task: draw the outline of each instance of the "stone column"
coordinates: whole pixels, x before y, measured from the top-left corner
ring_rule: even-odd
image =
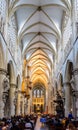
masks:
[[[74,0],[72,0],[72,8],[71,13],[72,17],[71,15],[72,21],[72,31],[73,33],[72,38],[73,36],[72,41],[73,39],[72,43],[74,43],[75,39],[76,39],[77,33],[76,20],[76,15],[77,15],[76,11],[77,13],[76,8],[76,1]]]
[[[74,78],[75,84],[74,89],[75,87],[75,91],[76,101],[76,117],[78,117],[78,68],[75,68],[73,71]]]
[[[28,113],[28,99],[26,97],[26,111],[25,109],[27,115]]]
[[[16,115],[20,115],[21,114],[20,110],[20,106],[21,96],[21,91],[18,90],[17,102]]]
[[[74,117],[76,117],[76,101],[75,88],[75,84],[74,77],[73,75],[71,80],[70,80],[72,91],[72,112]]]
[[[25,96],[24,101],[24,115],[28,114],[27,113],[27,107],[26,109],[27,102],[27,98]]]
[[[20,113],[23,117],[24,115],[24,94],[23,93],[19,93],[21,94],[20,97]]]
[[[73,103],[74,101],[73,108],[73,116],[76,118],[78,118],[78,91],[73,91]]]
[[[4,117],[4,108],[3,95],[3,80],[5,79],[7,71],[6,73],[6,70],[5,70],[1,68],[0,69],[0,118]]]
[[[74,90],[73,93],[73,104],[72,109],[73,107],[72,112],[75,119],[76,117],[76,97],[77,99],[76,92]],[[78,94],[78,93],[77,93],[77,94]]]
[[[49,100],[48,105],[48,113],[51,113],[51,86],[50,85],[52,84],[49,84],[48,93],[48,102]]]
[[[71,110],[71,99],[70,92],[71,94],[70,89],[71,86],[69,82],[66,82],[62,85],[64,85],[65,91],[65,116],[68,117],[68,115]]]
[[[30,99],[28,99],[28,114],[30,114]]]
[[[15,106],[14,102],[15,98],[15,94],[16,84],[12,83],[10,83],[10,116],[14,116],[15,114]]]
[[[75,83],[75,87],[77,91],[78,89],[78,68],[75,68],[73,71],[74,79]]]
[[[46,90],[46,104],[45,102],[46,106],[45,104],[46,108],[45,110],[47,114],[48,112],[48,103],[49,105],[48,98],[48,87]]]
[[[30,101],[30,113],[32,113],[32,91],[30,89],[30,98],[31,96]]]
[[[25,98],[23,94],[22,97],[22,114],[24,117],[25,112],[24,108],[25,110],[24,103],[24,98]]]

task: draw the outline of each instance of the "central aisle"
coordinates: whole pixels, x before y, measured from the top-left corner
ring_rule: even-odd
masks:
[[[35,128],[34,130],[49,130],[47,126],[44,125],[43,127],[42,124],[40,121],[40,117],[38,117]]]

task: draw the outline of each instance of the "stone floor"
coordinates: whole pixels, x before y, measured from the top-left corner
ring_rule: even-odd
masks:
[[[34,130],[50,130],[46,127],[48,126],[42,125],[42,123],[40,123],[40,117],[38,117],[36,125]]]

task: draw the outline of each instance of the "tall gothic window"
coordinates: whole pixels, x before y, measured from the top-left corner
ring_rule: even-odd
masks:
[[[40,90],[38,88],[37,93],[37,97],[40,97]]]
[[[42,97],[44,92],[43,91],[43,90],[36,88],[33,93],[34,98],[37,98]]]
[[[34,90],[34,97],[36,97],[36,90]]]
[[[43,91],[41,89],[41,98],[43,95]]]

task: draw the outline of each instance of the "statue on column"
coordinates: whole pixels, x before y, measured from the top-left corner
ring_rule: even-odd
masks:
[[[10,88],[9,81],[9,77],[6,77],[3,81],[3,94],[2,98],[4,103],[4,115],[5,117],[9,116],[10,112],[9,114],[10,107],[9,109],[10,105],[9,102],[10,104],[9,99],[9,92]]]
[[[64,109],[63,100],[61,96],[57,90],[57,95],[56,100],[53,101],[56,103],[56,109],[57,115],[64,117]]]
[[[14,101],[15,109],[15,114],[18,114],[16,113],[17,111],[17,102],[18,94],[18,90],[16,88],[14,95],[15,95],[14,99],[13,103]]]
[[[9,91],[10,87],[9,83],[9,79],[10,78],[6,77],[5,78],[3,81],[3,95],[2,99],[3,97],[3,101],[5,104],[9,95]]]

